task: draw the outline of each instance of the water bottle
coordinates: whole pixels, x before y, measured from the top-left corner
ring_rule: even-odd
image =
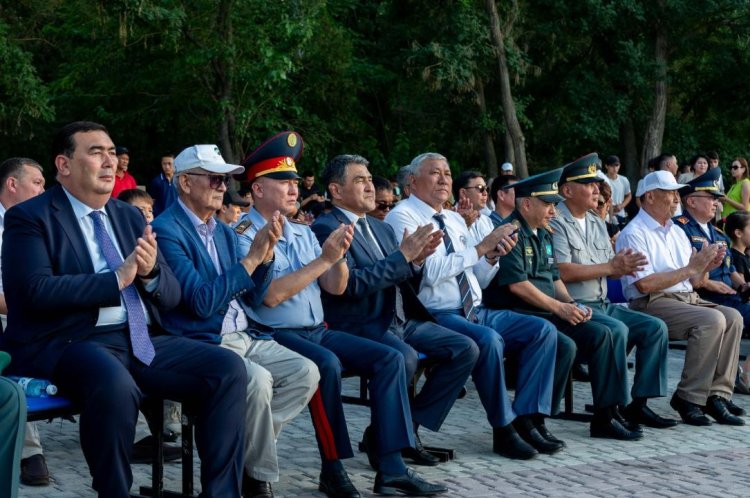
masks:
[[[56,386],[52,384],[47,380],[27,377],[23,377],[9,376],[8,378],[13,381],[18,383],[24,391],[27,397],[46,397],[52,395],[56,395],[58,391]]]

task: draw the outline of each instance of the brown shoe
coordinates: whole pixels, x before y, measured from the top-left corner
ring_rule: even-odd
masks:
[[[20,479],[23,484],[31,486],[44,486],[49,485],[49,474],[45,458],[43,454],[37,454],[21,460],[21,472]]]

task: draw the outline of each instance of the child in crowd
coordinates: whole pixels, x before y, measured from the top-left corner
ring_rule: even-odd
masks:
[[[130,189],[122,191],[118,196],[118,199],[134,206],[142,212],[147,224],[149,224],[154,220],[153,211],[154,200],[146,191],[138,189]]]
[[[750,248],[750,212],[746,211],[733,211],[726,219],[725,232],[731,241],[731,248],[732,258],[737,272],[742,278],[744,282],[737,290],[745,301],[750,295],[750,257],[747,253],[747,249]],[[735,388],[735,393],[750,394],[750,379],[747,377],[750,372],[750,355],[739,367]]]

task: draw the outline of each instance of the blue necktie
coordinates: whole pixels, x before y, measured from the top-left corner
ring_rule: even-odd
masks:
[[[461,271],[456,277],[460,292],[464,316],[471,322],[477,323],[477,317],[474,310],[473,297],[469,283],[465,271]],[[437,220],[439,227],[443,232],[443,241],[446,248],[446,254],[453,254],[455,250],[445,225],[442,214],[436,214],[432,217]]]
[[[146,365],[150,365],[155,355],[155,351],[149,336],[146,319],[135,285],[131,283],[121,291],[127,314],[130,339],[134,356]],[[101,211],[92,211],[90,215],[93,221],[96,240],[100,248],[110,270],[114,272],[122,265],[123,261],[118,252],[104,225]]]

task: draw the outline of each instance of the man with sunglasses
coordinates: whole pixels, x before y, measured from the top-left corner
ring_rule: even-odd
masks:
[[[473,245],[478,244],[485,237],[492,232],[495,227],[488,215],[482,213],[486,210],[488,197],[488,188],[484,178],[479,172],[473,171],[463,171],[456,179],[453,184],[452,189],[454,198],[459,206],[464,202],[473,212],[473,222],[468,226],[470,235],[470,240]]]
[[[368,213],[367,214],[380,220],[383,221],[390,210],[394,208],[396,204],[394,201],[393,189],[390,181],[384,178],[377,176],[375,176],[371,179],[375,189],[375,208]]]

